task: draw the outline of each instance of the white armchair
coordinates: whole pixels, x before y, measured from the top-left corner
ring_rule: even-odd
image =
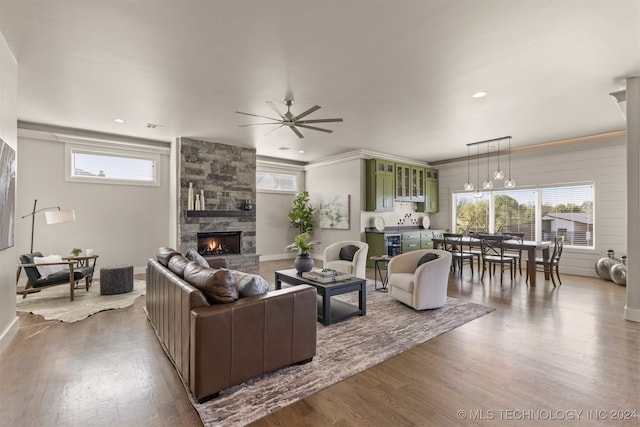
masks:
[[[365,278],[366,270],[366,264],[369,244],[359,241],[341,241],[329,245],[324,249],[323,256],[323,267],[333,269],[337,271],[345,272],[359,278]],[[353,255],[353,260],[344,259],[345,257],[340,256],[341,250],[350,245],[356,246],[358,249]]]
[[[388,265],[388,281],[389,295],[403,303],[417,310],[440,308],[446,304],[448,280],[452,259],[451,253],[441,250],[416,250],[392,257]],[[418,261],[427,253],[437,254],[438,258],[424,263],[418,267]]]

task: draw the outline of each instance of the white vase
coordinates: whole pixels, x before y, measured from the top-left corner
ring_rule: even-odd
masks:
[[[194,209],[196,210],[200,210],[200,201],[199,194],[196,194],[195,205]]]
[[[204,190],[200,190],[200,210],[205,210],[205,203]]]
[[[193,210],[194,206],[194,196],[193,183],[191,182],[189,182],[188,197],[187,206],[187,210]]]

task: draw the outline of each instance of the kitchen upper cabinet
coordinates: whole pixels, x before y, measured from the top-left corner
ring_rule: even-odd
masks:
[[[425,184],[424,205],[424,212],[429,213],[434,213],[438,212],[439,208],[439,186],[438,169],[426,168],[425,171]]]
[[[411,166],[406,164],[396,163],[395,166],[395,200],[400,201],[410,201],[412,188],[411,181]]]
[[[368,159],[366,165],[366,211],[385,212],[394,211],[394,182],[395,178],[394,171],[394,162],[378,159]]]
[[[412,184],[411,192],[412,190],[410,201],[417,202],[425,202],[425,168],[413,166],[411,166],[411,186]]]

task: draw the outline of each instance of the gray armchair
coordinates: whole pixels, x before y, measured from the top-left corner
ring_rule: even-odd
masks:
[[[83,279],[86,281],[86,290],[88,291],[90,287],[94,268],[90,266],[75,268],[76,261],[70,260],[63,260],[59,262],[43,263],[35,263],[34,258],[43,256],[40,252],[33,252],[33,253],[21,255],[16,276],[16,283],[19,279],[21,270],[23,268],[27,276],[27,283],[24,289],[18,289],[16,294],[22,294],[24,299],[30,293],[38,292],[42,289],[58,285],[69,284],[70,290],[70,300],[74,301],[74,290],[76,283]],[[45,277],[41,276],[38,266],[51,266],[54,265],[63,266],[64,268]]]

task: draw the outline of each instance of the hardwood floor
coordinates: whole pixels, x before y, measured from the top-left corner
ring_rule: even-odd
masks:
[[[519,274],[512,286],[507,277],[501,287],[498,281],[483,283],[467,271],[463,279],[450,275],[449,296],[495,307],[495,311],[418,346],[413,349],[255,422],[253,426],[468,425],[640,425],[640,324],[622,319],[626,288],[597,279],[562,275],[563,284],[556,289],[540,275],[537,288],[529,288]],[[145,298],[141,298],[130,308],[100,313],[75,324],[45,321],[39,316],[20,313],[20,330],[0,357],[0,426],[66,426],[107,425],[130,426],[196,426],[201,424],[173,367],[168,361],[142,311]],[[273,284],[275,270],[291,267],[291,260],[262,262],[259,272]],[[366,276],[373,279],[373,269],[369,269]],[[626,416],[627,420],[615,420],[615,416]]]

